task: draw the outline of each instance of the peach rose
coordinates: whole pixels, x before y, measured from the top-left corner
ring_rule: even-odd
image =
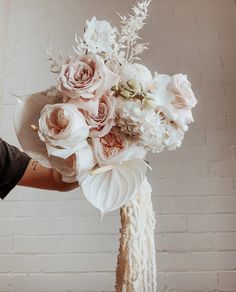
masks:
[[[38,133],[41,141],[45,142],[49,156],[52,155],[66,159],[71,155],[87,144],[86,138],[88,137],[89,132],[89,128],[83,116],[79,111],[75,105],[71,104],[52,104],[54,105],[47,104],[42,110],[40,115],[39,124],[39,129]]]
[[[146,153],[143,147],[139,146],[136,146],[136,144],[131,142],[119,129],[118,127],[113,127],[109,133],[103,137],[97,138],[93,138],[92,141],[93,151],[98,163],[100,166],[108,164],[112,164],[121,163],[128,160],[133,159],[143,159]]]

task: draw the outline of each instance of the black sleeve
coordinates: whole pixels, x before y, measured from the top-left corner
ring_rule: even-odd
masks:
[[[31,158],[26,154],[22,152],[17,148],[7,143],[0,138],[0,199],[4,199],[7,195],[16,185],[22,177],[28,165]]]

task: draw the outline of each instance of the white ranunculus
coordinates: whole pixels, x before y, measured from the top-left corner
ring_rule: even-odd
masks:
[[[143,91],[146,91],[148,87],[148,85],[152,80],[153,79],[152,74],[149,69],[145,66],[137,63],[132,63],[134,64],[124,64],[121,68],[121,69],[120,73],[122,82],[126,82],[129,80],[133,79],[139,82],[142,86]]]
[[[40,138],[46,145],[49,156],[52,155],[66,159],[72,154],[87,145],[86,139],[89,133],[89,128],[82,114],[78,110],[75,105],[71,104],[54,104],[52,105],[47,105],[42,109],[41,114],[39,120],[39,129],[38,133]]]
[[[175,96],[175,98],[172,102],[173,106],[177,108],[185,108],[183,107],[193,108],[197,103],[197,101],[191,88],[191,84],[187,78],[187,75],[181,74],[176,74],[172,76],[168,86],[168,90],[172,92]]]
[[[84,40],[86,44],[88,49],[91,53],[95,54],[103,52],[111,52],[112,50],[113,44],[115,43],[116,35],[116,29],[111,27],[110,23],[104,20],[100,21],[95,18],[97,17],[93,17],[90,21],[87,21],[87,26],[84,35]]]

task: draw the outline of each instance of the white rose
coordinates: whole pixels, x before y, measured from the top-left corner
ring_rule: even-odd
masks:
[[[191,109],[198,103],[191,88],[191,83],[187,80],[187,75],[179,74],[174,74],[171,78],[169,83],[167,87],[170,92],[174,95],[174,99],[170,103],[162,105],[161,109],[164,113],[180,127],[183,131],[187,131],[190,123],[194,122]]]
[[[39,124],[39,129],[38,133],[40,138],[46,145],[49,156],[52,155],[66,159],[72,154],[87,145],[86,139],[89,133],[89,128],[82,114],[78,110],[75,105],[71,104],[55,104],[51,105],[47,104],[42,110],[40,115]]]
[[[197,103],[197,101],[191,88],[191,83],[187,80],[187,75],[181,74],[176,74],[171,77],[171,78],[170,82],[168,86],[168,90],[172,92],[175,96],[175,98],[172,102],[173,106],[177,108],[181,108],[186,107],[193,108]]]

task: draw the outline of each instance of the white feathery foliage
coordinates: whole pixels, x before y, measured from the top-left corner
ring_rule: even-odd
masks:
[[[128,63],[132,63],[136,60],[140,60],[140,58],[136,56],[140,54],[147,48],[148,43],[137,43],[140,38],[138,32],[142,29],[146,22],[144,22],[148,15],[147,16],[148,7],[152,0],[146,0],[137,3],[132,9],[133,14],[129,14],[128,17],[119,15],[121,19],[121,27],[119,35],[118,46],[119,50],[124,52],[125,58]]]

